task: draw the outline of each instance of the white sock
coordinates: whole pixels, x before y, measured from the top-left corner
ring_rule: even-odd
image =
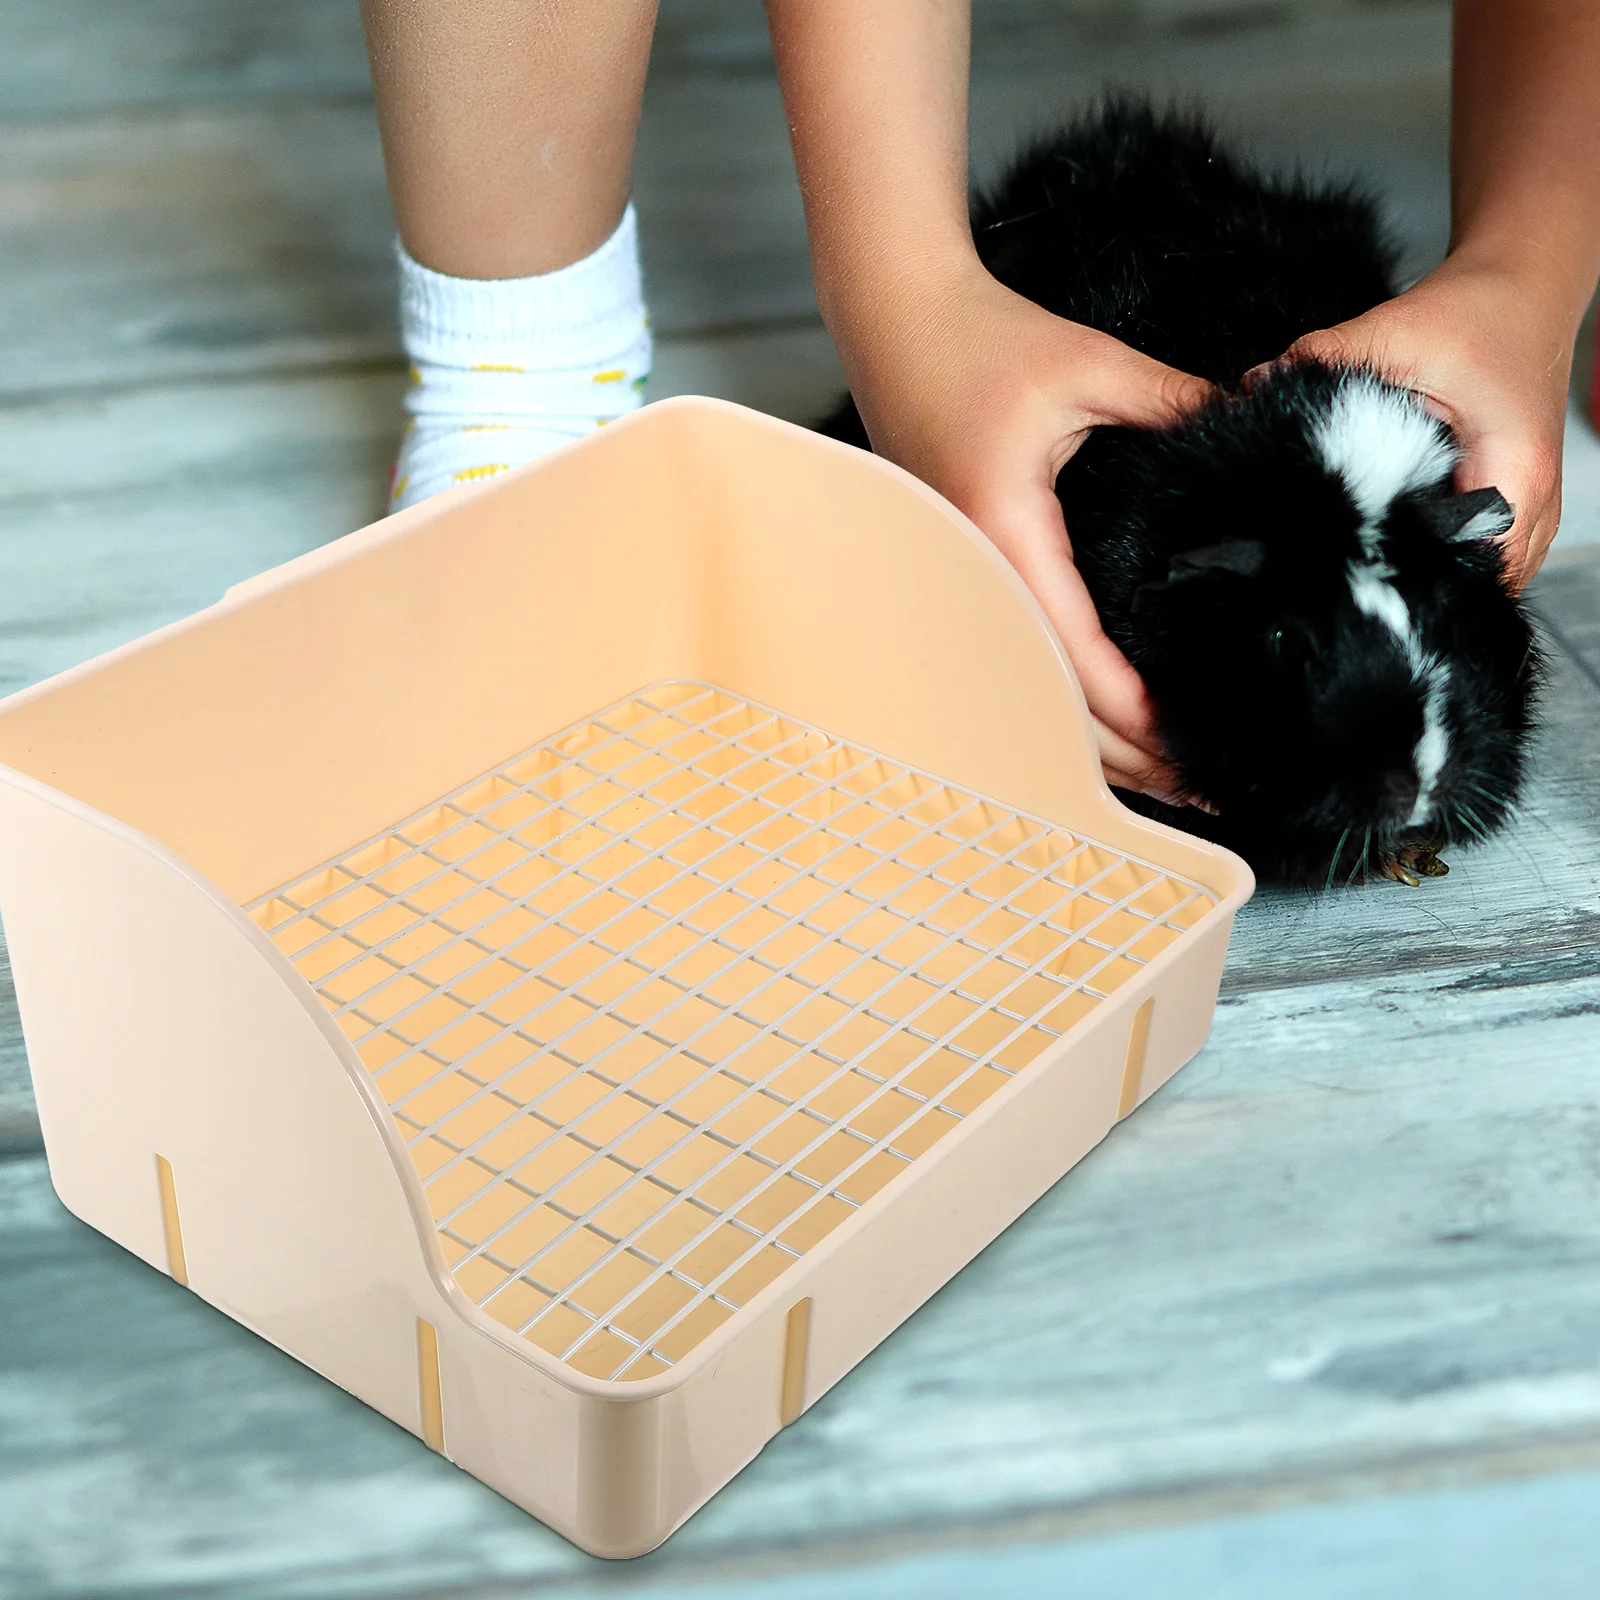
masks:
[[[405,406],[410,418],[391,482],[390,511],[402,509],[440,492],[520,465],[639,407],[653,349],[642,294],[634,208],[629,204],[616,231],[590,256],[551,273],[515,279],[479,280],[448,277],[416,263],[399,244],[401,340],[411,364]]]

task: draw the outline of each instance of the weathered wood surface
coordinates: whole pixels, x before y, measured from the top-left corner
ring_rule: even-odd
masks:
[[[725,1600],[870,1600],[971,1600],[978,1596],[1003,1596],[1005,1600],[1278,1600],[1355,1600],[1443,1593],[1455,1600],[1503,1600],[1509,1594],[1551,1600],[1587,1600],[1594,1588],[1593,1526],[1600,1513],[1600,1473],[1591,1470],[1525,1483],[1480,1485],[1209,1520],[1175,1527],[1069,1539],[1015,1540],[974,1548],[934,1549],[899,1559],[858,1560],[786,1576],[753,1575],[692,1592]],[[669,1581],[630,1591],[641,1600],[672,1600],[686,1591]]]
[[[360,82],[361,58],[317,33],[331,13],[303,2],[268,25],[246,8],[227,7],[234,34],[212,16],[193,31],[197,70],[237,49],[235,93],[198,96],[161,116],[105,97],[94,114],[13,122],[0,146],[0,273],[0,398],[93,386],[393,360],[391,233],[376,134],[366,99],[327,86]],[[1417,260],[1436,254],[1443,240],[1441,116],[1445,57],[1437,7],[1392,19],[1364,19],[1331,51],[1327,23],[1203,41],[1166,37],[1085,50],[1075,32],[1037,28],[1031,57],[1004,33],[974,76],[975,164],[988,171],[1021,132],[1041,126],[1111,81],[1169,88],[1207,84],[1220,112],[1275,153],[1382,171]],[[651,86],[639,149],[637,191],[654,319],[664,339],[720,328],[815,320],[803,224],[776,85],[768,73],[706,70],[664,75]],[[14,114],[29,103],[5,82],[42,82],[69,35],[43,26],[0,55],[10,64],[0,94]],[[139,41],[155,87],[186,58],[150,66],[181,7],[169,0],[149,33],[108,22],[101,52],[77,46],[82,57],[114,61]],[[272,54],[271,27],[293,35],[297,17],[310,32],[296,52]],[[303,73],[298,94],[288,97],[244,89]]]
[[[331,0],[276,0],[269,6],[212,4],[209,0],[51,0],[7,0],[0,62],[0,116],[12,122],[28,118],[54,119],[115,108],[159,109],[229,100],[316,95],[366,96],[369,86],[358,8]]]
[[[112,7],[95,0],[7,0],[4,53],[0,58],[0,117],[52,116],[121,107],[165,107],[253,99],[366,93],[367,76],[357,9],[338,0],[275,0],[271,6],[220,5],[214,0],[118,0]],[[1038,61],[1042,53],[1063,64],[1114,46],[1135,49],[1162,44],[1174,31],[1230,35],[1261,26],[1261,0],[1096,0],[977,0],[974,19],[975,55],[986,66]],[[653,69],[661,76],[769,73],[770,54],[760,0],[663,0]],[[1360,19],[1363,0],[1285,0],[1273,6],[1270,22]],[[1438,0],[1413,0],[1411,9],[1439,11]]]
[[[655,1557],[604,1570],[393,1427],[68,1217],[48,1189],[8,980],[0,965],[0,1596],[289,1596],[626,1591],[785,1595],[1304,1595],[1582,1593],[1558,1586],[1595,1547],[1573,1532],[1596,1501],[1595,1473],[1464,1489],[1459,1484],[1600,1460],[1600,564],[1600,444],[1575,424],[1569,440],[1566,564],[1541,578],[1537,595],[1560,645],[1548,726],[1523,826],[1416,892],[1392,885],[1323,900],[1263,893],[1241,917],[1212,1041],[1199,1059],[810,1413]],[[0,547],[0,692],[25,684],[207,603],[232,582],[369,520],[379,509],[397,409],[385,203],[353,9],[345,0],[286,0],[264,10],[211,0],[13,0],[0,25]],[[1259,27],[1232,0],[1153,0],[1137,7],[996,0],[978,9],[974,164],[987,171],[1016,134],[1107,80],[1200,91],[1271,153],[1369,166],[1392,193],[1414,267],[1442,245],[1445,26],[1438,4],[1345,15],[1334,0]],[[660,343],[654,393],[713,391],[800,419],[815,413],[839,379],[814,311],[782,119],[754,0],[667,0],[641,155],[639,195]],[[1458,1485],[1414,1496],[1216,1519],[1289,1496],[1361,1495],[1397,1485]],[[1200,11],[1239,27],[1201,35],[1164,26]],[[1328,1551],[1329,1588],[1305,1587],[1305,1552]]]

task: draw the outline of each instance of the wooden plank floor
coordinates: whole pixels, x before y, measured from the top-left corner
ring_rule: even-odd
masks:
[[[1573,423],[1562,556],[1537,587],[1555,658],[1536,779],[1521,827],[1418,891],[1389,886],[1320,899],[1264,893],[1241,916],[1212,1040],[1199,1058],[656,1554],[619,1570],[591,1561],[395,1428],[68,1217],[49,1191],[9,984],[0,966],[0,1596],[281,1596],[631,1592],[724,1595],[1305,1595],[1590,1593],[1600,1489],[1600,444]],[[7,692],[207,603],[231,583],[377,515],[398,407],[388,220],[353,7],[340,1],[13,0],[0,19],[0,684]],[[974,165],[989,171],[1015,136],[1107,80],[1198,90],[1272,154],[1372,168],[1385,182],[1415,269],[1442,248],[1446,26],[1439,6],[1256,10],[1169,0],[1112,13],[1040,0],[994,0],[978,9]],[[726,0],[667,0],[641,149],[638,193],[660,346],[654,393],[713,392],[803,420],[833,393],[839,370],[814,313],[796,190],[757,7]],[[1228,29],[1188,30],[1196,9]]]

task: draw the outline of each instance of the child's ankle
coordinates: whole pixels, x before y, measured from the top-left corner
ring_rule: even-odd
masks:
[[[641,290],[634,211],[630,204],[613,235],[590,256],[550,274],[509,280],[464,280],[432,272],[399,248],[402,341],[411,365],[411,385],[404,404],[411,417],[391,484],[391,511],[522,464],[638,407],[649,370],[652,346]]]

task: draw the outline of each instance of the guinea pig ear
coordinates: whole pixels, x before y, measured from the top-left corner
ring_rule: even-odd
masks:
[[[1226,572],[1241,576],[1254,576],[1261,570],[1265,559],[1265,546],[1261,541],[1242,539],[1226,541],[1175,555],[1170,562],[1167,583],[1173,583],[1215,572]]]
[[[1463,541],[1495,539],[1512,526],[1515,511],[1496,488],[1487,487],[1421,503],[1420,509],[1425,519],[1439,536],[1446,539]]]
[[[1171,559],[1166,579],[1141,585],[1132,596],[1130,610],[1139,614],[1147,609],[1152,597],[1188,580],[1214,573],[1227,573],[1248,577],[1258,574],[1265,561],[1265,546],[1260,540],[1231,540],[1177,554]]]

